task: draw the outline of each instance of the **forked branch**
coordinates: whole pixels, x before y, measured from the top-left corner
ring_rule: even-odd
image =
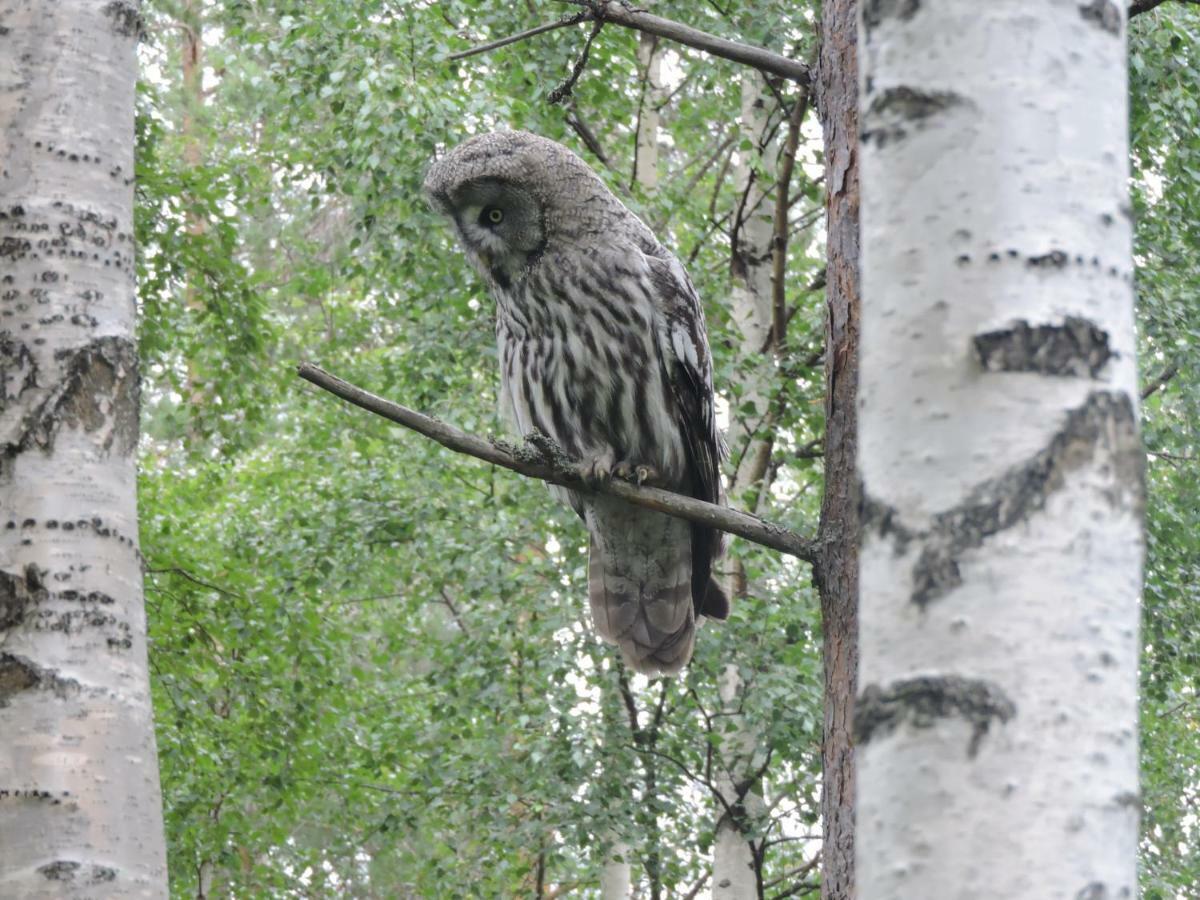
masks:
[[[462,431],[441,421],[381,398],[343,380],[312,364],[303,363],[297,368],[300,377],[351,403],[419,433],[456,452],[467,454],[518,473],[587,494],[609,494],[634,504],[733,534],[811,563],[816,561],[817,543],[787,529],[739,511],[661,489],[614,478],[606,482],[589,484],[581,477],[577,461],[571,459],[546,435],[534,432],[520,446],[496,439],[485,439]]]
[[[611,24],[657,36],[735,62],[805,85],[812,79],[809,67],[802,63],[759,47],[725,39],[674,21],[639,10],[611,0],[565,0],[583,8],[580,13],[450,55],[447,59],[456,61],[493,50],[546,32],[588,21]]]

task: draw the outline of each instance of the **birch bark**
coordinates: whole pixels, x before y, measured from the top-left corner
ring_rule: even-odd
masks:
[[[138,379],[134,341],[133,170],[134,49],[141,22],[135,2],[11,0],[0,12],[0,443],[0,816],[0,897],[165,897],[167,892],[160,796],[148,679],[136,501],[135,457],[138,434]]]
[[[860,897],[1089,898],[1134,897],[1138,815],[1136,678],[1143,494],[1137,406],[1127,171],[1125,14],[1112,0],[1034,0],[982,5],[964,0],[870,0],[861,9],[863,312],[860,455],[862,485],[861,662],[855,725],[859,767],[857,868]]]
[[[756,513],[758,495],[769,487],[764,483],[773,444],[770,395],[775,370],[768,352],[772,321],[772,253],[775,209],[773,180],[778,167],[778,151],[772,138],[769,110],[775,105],[760,72],[746,69],[742,74],[740,132],[754,150],[740,153],[735,173],[738,201],[731,267],[730,309],[739,333],[737,405],[728,432],[728,441],[735,455],[729,493],[732,504]],[[750,831],[764,810],[760,784],[746,784],[761,763],[755,750],[761,735],[739,712],[745,686],[735,663],[725,665],[718,683],[725,720],[733,726],[720,742],[721,765],[716,786],[722,799],[714,843],[712,894],[714,900],[736,900],[760,895],[761,867]],[[744,567],[734,551],[728,558],[730,596],[735,599],[748,593]]]

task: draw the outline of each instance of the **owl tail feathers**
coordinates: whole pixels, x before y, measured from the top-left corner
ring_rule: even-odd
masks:
[[[722,621],[728,618],[730,611],[730,601],[728,595],[715,578],[710,575],[708,580],[703,599],[703,605],[696,612],[713,619]]]
[[[680,556],[662,569],[662,576],[644,584],[622,571],[615,560],[607,560],[602,547],[593,534],[590,545],[588,588],[593,620],[596,630],[603,639],[620,647],[626,664],[636,671],[648,674],[676,674],[689,662],[693,651],[695,632],[695,620],[692,597],[690,548],[684,547]]]

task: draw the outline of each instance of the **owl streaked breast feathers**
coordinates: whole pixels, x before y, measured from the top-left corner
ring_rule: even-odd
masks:
[[[431,165],[424,188],[434,207],[452,219],[467,255],[488,284],[497,304],[496,326],[501,368],[502,404],[522,435],[537,429],[549,435],[595,479],[638,472],[668,489],[716,503],[724,501],[719,468],[723,445],[715,422],[711,359],[700,301],[682,265],[576,154],[552,141],[526,132],[498,132],[471,138]],[[723,546],[721,533],[608,497],[551,488],[583,518],[590,534],[589,597],[596,631],[620,647],[629,666],[646,673],[676,673],[691,659],[697,615],[725,619],[729,602],[711,574]]]

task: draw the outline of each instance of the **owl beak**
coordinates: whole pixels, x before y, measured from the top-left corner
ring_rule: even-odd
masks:
[[[482,264],[487,271],[491,271],[493,267],[493,259],[491,254],[485,249],[480,249],[478,252],[478,256]]]

